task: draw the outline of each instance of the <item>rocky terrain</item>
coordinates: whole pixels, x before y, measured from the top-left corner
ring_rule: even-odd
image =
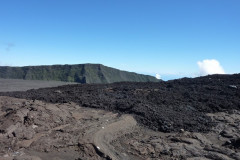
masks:
[[[185,78],[171,81],[154,83],[135,83],[129,82],[109,84],[86,84],[68,85],[51,88],[35,89],[29,90],[25,92],[4,92],[0,93],[0,152],[0,159],[137,159],[141,160],[150,159],[186,159],[193,160],[204,159],[229,160],[240,160],[240,74],[234,75],[215,75],[196,78]]]

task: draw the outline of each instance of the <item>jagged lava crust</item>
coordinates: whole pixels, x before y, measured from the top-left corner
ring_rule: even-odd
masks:
[[[0,95],[9,96],[34,100],[41,100],[53,103],[63,103],[74,102],[84,107],[98,108],[123,113],[132,114],[139,123],[152,129],[165,132],[174,132],[183,129],[188,131],[205,132],[209,131],[210,128],[215,125],[206,114],[224,111],[239,110],[240,108],[240,74],[236,74],[234,75],[216,75],[194,78],[186,78],[164,82],[149,82],[145,83],[127,82],[108,84],[87,84],[67,85],[58,87],[33,90],[29,90],[25,92],[18,92],[0,93]]]

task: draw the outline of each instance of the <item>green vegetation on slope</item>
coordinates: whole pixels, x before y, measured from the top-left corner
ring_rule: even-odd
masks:
[[[41,66],[36,66],[14,67],[8,67],[4,66],[0,67],[0,78],[18,79],[33,80],[47,80],[64,81],[68,82],[89,83],[109,83],[125,81],[140,82],[156,82],[160,81],[154,77],[146,75],[138,74],[131,72],[122,71],[117,69],[112,68],[99,64],[80,64],[76,65],[63,65]]]

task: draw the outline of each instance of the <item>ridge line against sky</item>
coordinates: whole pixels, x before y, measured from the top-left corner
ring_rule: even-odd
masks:
[[[114,68],[141,73],[153,75],[157,74],[158,78],[168,79],[186,76],[195,76],[216,73],[239,73],[240,67],[239,61],[240,57],[240,0],[171,0],[167,1],[161,0],[151,0],[147,1],[139,0],[118,0],[114,1],[106,0],[102,1],[96,0],[83,1],[73,0],[20,0],[10,0],[8,1],[2,1],[0,7],[0,65],[22,66],[27,65],[77,64],[86,63],[100,63]]]

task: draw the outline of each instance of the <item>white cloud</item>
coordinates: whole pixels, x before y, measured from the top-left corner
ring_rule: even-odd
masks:
[[[161,75],[157,73],[155,77],[158,79],[161,79]]]
[[[199,71],[201,76],[213,74],[225,74],[225,73],[223,68],[217,60],[213,59],[209,60],[211,59],[205,59],[207,60],[199,61],[197,63],[199,67]]]

